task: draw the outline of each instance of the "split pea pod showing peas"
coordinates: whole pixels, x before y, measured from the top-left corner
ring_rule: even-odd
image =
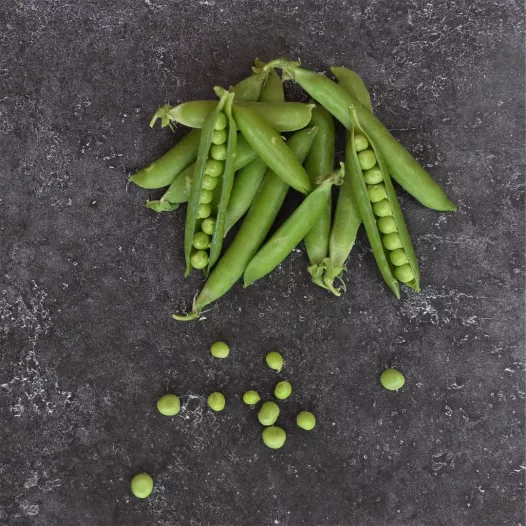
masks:
[[[173,315],[174,319],[184,321],[198,319],[203,308],[223,296],[241,277],[246,267],[265,239],[281,207],[287,193],[289,186],[272,171],[268,171],[264,178],[260,187],[238,233],[217,264],[210,274],[205,285],[194,301],[192,312],[187,315]],[[317,132],[317,128],[309,128],[295,133],[288,141],[288,146],[301,164],[305,160]],[[202,223],[203,231],[207,220]]]
[[[272,271],[289,255],[311,229],[325,209],[330,197],[333,184],[341,184],[344,170],[342,162],[340,169],[327,176],[304,200],[300,205],[280,227],[251,260],[244,271],[244,287],[248,286]]]
[[[346,154],[353,188],[360,214],[362,218],[373,253],[383,277],[398,299],[399,297],[399,287],[397,279],[405,283],[418,292],[420,288],[420,281],[419,270],[415,254],[391,180],[381,153],[377,146],[361,127],[356,112],[351,108],[351,126]],[[407,263],[398,267],[393,264],[390,259],[390,252],[402,248],[407,258]],[[382,177],[381,183],[370,185],[365,184],[369,170],[376,170],[375,174]],[[388,233],[382,236],[382,224],[390,216]],[[362,143],[361,151],[357,151],[357,143]]]
[[[384,156],[388,170],[399,184],[425,206],[440,211],[455,211],[456,207],[439,186],[402,145],[398,142],[378,119],[353,95],[337,84],[326,77],[300,67],[299,63],[290,61],[286,59],[278,59],[268,63],[264,66],[263,71],[276,67],[281,68],[288,77],[293,79],[297,82],[308,92],[310,96],[321,104],[329,111],[348,129],[352,126],[351,118],[348,110],[349,106],[354,106],[364,132],[375,141]]]

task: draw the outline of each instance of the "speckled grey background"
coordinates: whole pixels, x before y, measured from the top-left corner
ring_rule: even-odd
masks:
[[[524,525],[523,483],[524,477],[523,439],[524,87],[523,8],[519,1],[292,1],[142,0],[63,2],[56,0],[0,0],[0,525],[317,526],[443,526]],[[326,72],[330,65],[347,65],[361,73],[372,91],[376,113],[459,203],[459,213],[451,215],[425,210],[403,192],[399,194],[422,266],[423,292],[395,300],[381,282],[363,233],[351,256],[347,295],[339,300],[310,285],[303,250],[293,254],[271,277],[244,291],[239,285],[198,324],[175,324],[169,314],[184,308],[202,283],[198,275],[183,281],[182,232],[184,210],[159,216],[141,207],[146,198],[158,194],[127,185],[127,175],[159,156],[182,135],[147,127],[157,104],[211,96],[213,84],[228,85],[244,78],[255,55],[267,60],[280,55],[302,58],[307,67]],[[262,447],[255,412],[241,405],[238,395],[253,385],[268,394],[277,377],[264,367],[263,356],[270,349],[281,349],[286,359],[284,375],[294,383],[294,396],[282,406],[289,441],[276,453]],[[146,502],[132,498],[128,488],[131,474],[145,469],[153,475],[156,489]],[[389,364],[400,367],[408,379],[403,391],[391,394],[378,387],[378,374]],[[183,410],[178,418],[166,419],[155,412],[155,399],[169,390],[183,395]],[[294,427],[293,414],[305,406],[318,414],[320,427],[308,434]],[[205,409],[205,395],[216,388],[227,394],[228,410],[216,416]],[[212,362],[206,347],[220,337],[230,342],[233,354],[223,363]]]

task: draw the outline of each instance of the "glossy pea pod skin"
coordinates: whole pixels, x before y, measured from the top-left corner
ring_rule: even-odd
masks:
[[[441,188],[402,145],[396,140],[382,123],[352,94],[348,92],[341,86],[324,76],[300,67],[298,63],[282,59],[278,59],[268,63],[264,66],[263,71],[276,67],[281,68],[288,77],[293,79],[297,82],[308,92],[310,96],[321,104],[329,111],[348,129],[353,125],[348,109],[351,106],[355,107],[362,128],[381,150],[388,169],[393,178],[409,193],[426,207],[440,211],[456,211],[456,206],[447,196]]]
[[[376,158],[377,164],[381,171],[382,181],[385,188],[386,200],[389,204],[400,241],[406,255],[414,279],[406,284],[418,292],[420,291],[420,276],[419,269],[412,243],[382,154],[371,137],[369,137],[361,127],[356,113],[352,107],[350,111],[352,122],[346,154],[346,158],[349,165],[349,172],[359,212],[364,224],[372,250],[382,276],[398,299],[400,296],[399,285],[395,275],[396,269],[389,259],[389,253],[385,246],[385,235],[383,242],[378,223],[379,218],[375,217],[374,208],[368,191],[358,153],[356,149],[356,137],[360,135],[366,138]]]
[[[288,191],[289,187],[285,182],[272,171],[268,171],[236,236],[208,277],[206,284],[194,301],[192,312],[187,315],[173,315],[174,319],[184,321],[198,319],[203,308],[220,298],[241,278],[246,267],[265,239],[282,205]],[[288,141],[289,147],[300,163],[306,158],[317,132],[317,128],[308,128],[295,133]]]

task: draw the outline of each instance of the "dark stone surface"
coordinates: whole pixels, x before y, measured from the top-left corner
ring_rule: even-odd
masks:
[[[421,526],[524,525],[523,481],[524,477],[523,440],[524,86],[523,9],[519,2],[480,0],[391,2],[374,0],[285,2],[138,0],[66,2],[47,0],[0,0],[0,401],[1,405],[0,520],[1,525],[200,525],[360,525]],[[245,291],[239,285],[197,324],[176,324],[169,314],[186,306],[202,281],[196,276],[183,281],[182,237],[184,210],[157,216],[141,206],[152,193],[127,185],[127,175],[155,158],[175,142],[169,131],[148,128],[149,117],[160,103],[210,96],[213,84],[229,85],[245,77],[254,56],[269,59],[281,55],[302,58],[307,67],[326,72],[330,65],[348,65],[363,75],[373,94],[376,113],[459,203],[459,213],[450,216],[424,209],[401,191],[401,200],[422,266],[423,292],[396,301],[381,282],[363,233],[351,256],[347,295],[339,300],[310,284],[303,250],[295,253],[271,276]],[[264,353],[279,348],[287,359],[284,374],[295,387],[293,398],[282,405],[288,441],[284,449],[275,453],[262,446],[255,411],[243,407],[238,396],[250,386],[268,394],[277,377],[263,366]],[[155,491],[146,502],[131,497],[128,487],[131,475],[144,469],[154,475]],[[183,395],[183,410],[179,418],[167,419],[155,413],[156,398],[171,390]],[[377,375],[390,364],[406,373],[407,387],[394,395],[379,388]],[[320,427],[308,435],[294,426],[293,415],[304,406],[317,412]],[[228,411],[216,416],[205,409],[205,395],[216,388],[228,395]],[[232,356],[221,364],[208,356],[207,345],[221,337],[231,342]]]

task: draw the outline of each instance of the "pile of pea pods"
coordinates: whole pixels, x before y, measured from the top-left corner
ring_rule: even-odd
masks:
[[[242,277],[245,287],[269,274],[304,240],[313,283],[339,296],[345,290],[344,271],[359,228],[363,222],[380,274],[396,296],[400,298],[400,282],[419,293],[420,279],[418,263],[391,178],[426,207],[441,211],[455,211],[456,207],[440,187],[374,115],[368,90],[359,75],[344,67],[331,67],[335,81],[301,67],[300,63],[281,58],[265,64],[256,59],[252,74],[230,89],[213,88],[219,100],[191,101],[174,106],[166,105],[157,110],[150,125],[160,120],[162,128],[179,124],[193,128],[178,144],[150,165],[129,178],[136,184],[147,189],[166,188],[159,200],[147,201],[146,206],[157,212],[168,212],[187,202],[184,248],[187,276],[194,268],[204,271],[206,283],[194,300],[192,312],[173,316],[178,320],[199,319],[204,308],[220,298]],[[303,201],[267,240],[269,233],[290,188],[304,195]],[[312,98],[313,103],[285,102],[283,84],[275,69],[282,69],[282,78],[295,80]],[[345,162],[335,167],[335,117],[346,130]],[[240,226],[230,245],[223,251],[224,236],[239,222]],[[337,199],[333,208],[333,187],[338,187]]]

